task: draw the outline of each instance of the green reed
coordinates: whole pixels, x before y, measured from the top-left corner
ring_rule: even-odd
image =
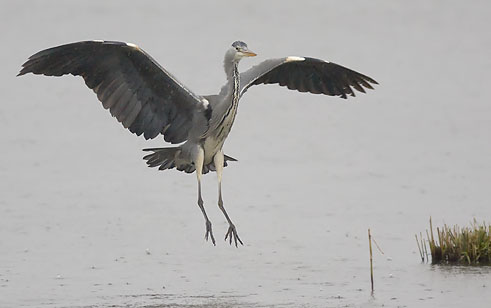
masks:
[[[426,230],[427,241],[425,241],[421,232],[419,238],[416,234],[416,242],[423,262],[426,254],[426,259],[428,262],[428,253],[426,247],[427,242],[430,249],[432,264],[459,264],[478,265],[491,264],[491,225],[485,223],[479,224],[475,218],[470,227],[463,227],[456,226],[450,227],[445,224],[440,228],[436,227],[436,237],[434,232],[431,217],[430,220],[430,231]]]

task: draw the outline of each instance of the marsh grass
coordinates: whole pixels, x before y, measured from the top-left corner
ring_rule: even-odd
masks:
[[[432,264],[457,264],[480,265],[487,265],[491,264],[491,226],[484,223],[480,224],[474,219],[473,223],[468,227],[463,227],[456,226],[450,227],[445,224],[442,228],[436,227],[436,237],[434,232],[431,217],[430,220],[430,231],[426,230],[427,241],[430,249]],[[425,240],[420,232],[420,236],[416,235],[416,240],[422,261],[424,261],[426,253],[426,261],[428,261],[428,254]]]

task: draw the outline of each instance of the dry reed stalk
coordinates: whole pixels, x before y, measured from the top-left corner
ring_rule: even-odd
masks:
[[[371,291],[373,295],[374,290],[374,286],[373,271],[373,264],[372,247],[372,239],[370,231],[370,229],[368,229],[369,248],[370,258],[370,268],[371,286]]]

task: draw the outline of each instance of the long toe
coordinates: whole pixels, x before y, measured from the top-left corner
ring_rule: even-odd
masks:
[[[227,241],[227,237],[229,240],[229,244],[231,245],[232,243],[232,239],[234,242],[236,247],[238,247],[238,243],[241,243],[239,244],[243,245],[243,243],[238,235],[238,234],[234,225],[232,223],[229,227],[228,232],[227,232],[225,237],[225,241]]]
[[[212,226],[210,221],[208,221],[205,223],[206,227],[205,239],[208,241],[209,236],[210,237],[213,245],[216,246],[215,238],[214,238],[212,230]]]

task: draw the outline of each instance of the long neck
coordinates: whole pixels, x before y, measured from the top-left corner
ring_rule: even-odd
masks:
[[[224,140],[227,135],[234,121],[237,110],[239,98],[240,81],[239,76],[238,68],[238,64],[236,61],[232,62],[225,64],[225,69],[227,76],[227,83],[223,90],[226,91],[222,106],[223,108],[216,126],[219,130],[218,135],[220,139],[223,138]]]
[[[224,63],[224,68],[226,75],[227,79],[227,83],[222,89],[221,94],[226,96],[228,100],[235,96],[238,96],[239,86],[239,81],[238,62],[230,59],[226,57]]]
[[[229,60],[226,56],[224,63],[224,67],[227,78],[228,82],[229,81],[235,77],[237,77],[238,71],[238,62],[236,61],[232,61],[230,58]]]
[[[228,66],[226,66],[227,80],[227,96],[226,100],[229,101],[226,116],[231,112],[235,113],[238,104],[239,98],[240,81],[239,77],[238,66],[238,62],[234,61]]]
[[[228,83],[230,84],[230,88],[232,95],[235,98],[233,99],[238,101],[238,100],[240,84],[239,74],[238,67],[238,62],[234,62],[232,66],[232,70],[230,74],[231,75],[227,75]]]

